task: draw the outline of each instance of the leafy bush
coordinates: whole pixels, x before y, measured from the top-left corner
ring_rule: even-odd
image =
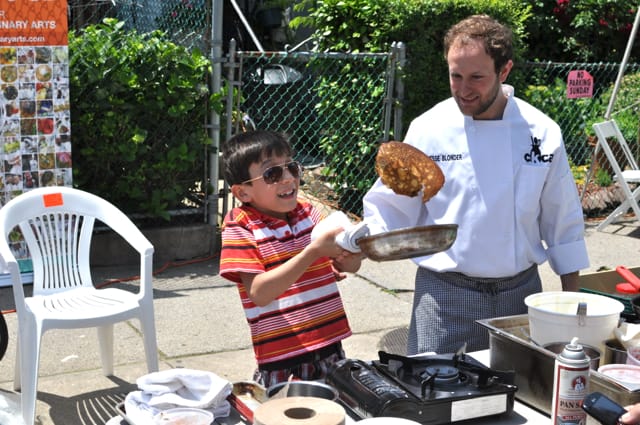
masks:
[[[70,72],[71,124],[73,135],[74,185],[108,199],[126,212],[169,218],[168,210],[181,207],[184,198],[204,176],[205,148],[210,142],[205,127],[208,112],[201,106],[206,103],[209,92],[206,82],[210,69],[209,60],[197,50],[191,52],[169,41],[158,31],[146,34],[122,30],[123,23],[109,18],[101,24],[87,27],[80,33],[69,32]]]
[[[529,6],[520,0],[476,0],[472,1],[448,0],[324,0],[311,9],[310,18],[316,28],[315,36],[321,50],[340,51],[359,51],[388,52],[392,43],[401,41],[406,44],[408,64],[403,70],[405,89],[405,102],[403,115],[407,123],[421,113],[450,95],[447,68],[443,55],[443,38],[447,29],[456,22],[473,14],[489,14],[512,28],[516,42],[517,56],[521,54],[523,46],[519,41],[524,35],[524,23],[529,17]],[[294,20],[293,24],[309,23],[302,20]]]
[[[623,76],[612,110],[612,116],[616,121],[625,139],[634,150],[637,158],[640,150],[638,146],[640,143],[640,72]],[[602,97],[604,104],[601,115],[604,116],[607,107],[613,94],[614,85],[611,85],[606,92],[603,93]],[[591,126],[595,121],[590,123]]]
[[[607,187],[613,184],[613,179],[607,170],[606,170],[602,168],[598,168],[596,171],[595,176],[595,182],[598,186],[603,187]]]
[[[538,0],[530,2],[533,8],[531,18],[526,21],[528,50],[531,58],[565,62],[616,62],[621,60],[628,41],[638,4],[637,0]],[[640,60],[640,45],[635,43],[631,58],[631,62]]]

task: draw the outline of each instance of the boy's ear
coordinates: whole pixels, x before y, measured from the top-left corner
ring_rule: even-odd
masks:
[[[245,185],[236,184],[231,186],[231,191],[235,198],[242,202],[246,203],[251,201],[251,197],[249,193],[246,189]]]

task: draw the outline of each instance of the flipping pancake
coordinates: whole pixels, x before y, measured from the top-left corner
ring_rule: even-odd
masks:
[[[443,185],[445,180],[441,169],[435,162],[420,150],[406,143],[395,141],[389,141],[381,144],[377,154],[375,168],[383,184],[392,189],[395,193],[412,197],[418,196],[422,190],[422,199],[425,203],[436,194]]]

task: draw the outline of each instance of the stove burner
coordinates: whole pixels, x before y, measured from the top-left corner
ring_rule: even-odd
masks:
[[[437,384],[439,383],[446,384],[458,383],[461,379],[460,373],[458,369],[452,366],[444,365],[432,365],[426,367],[423,373],[420,374],[420,376],[423,380],[427,379],[432,380]]]
[[[431,355],[416,357],[406,357],[380,351],[380,361],[365,362],[349,359],[343,360],[328,375],[327,382],[338,390],[340,402],[362,420],[367,417],[388,416],[401,417],[428,425],[446,424],[457,421],[479,417],[509,413],[513,410],[514,394],[517,389],[513,384],[515,372],[511,371],[504,372],[490,369],[471,357],[464,354]]]

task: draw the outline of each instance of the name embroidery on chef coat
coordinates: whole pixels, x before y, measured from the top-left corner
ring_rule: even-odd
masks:
[[[463,154],[438,154],[436,155],[429,155],[429,156],[433,161],[438,162],[454,161],[458,161],[463,159]]]
[[[538,163],[551,163],[554,155],[552,154],[542,154],[540,147],[542,143],[542,140],[534,136],[531,136],[531,148],[529,152],[524,154],[524,159],[526,162],[535,164]]]

